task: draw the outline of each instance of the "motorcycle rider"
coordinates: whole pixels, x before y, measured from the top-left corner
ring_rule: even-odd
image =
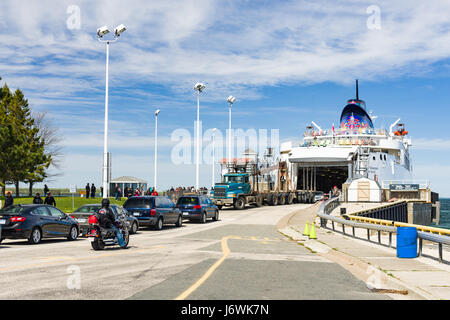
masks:
[[[124,248],[125,246],[125,242],[121,231],[115,224],[115,216],[111,208],[110,207],[110,203],[109,199],[105,198],[103,199],[102,200],[102,208],[98,211],[99,223],[100,227],[107,229],[111,229],[114,231],[119,243],[120,247]]]

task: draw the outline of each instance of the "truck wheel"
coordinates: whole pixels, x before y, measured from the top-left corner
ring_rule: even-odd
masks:
[[[267,201],[268,205],[272,206],[274,205],[273,202],[273,194],[269,194],[267,197]]]
[[[273,194],[272,198],[272,202],[274,206],[278,205],[279,203],[279,197],[278,193],[274,193],[276,194]]]
[[[244,209],[245,205],[245,201],[244,198],[240,197],[234,202],[234,207],[236,210],[240,210]]]
[[[279,195],[279,205],[285,205],[286,203],[286,194],[283,193]]]
[[[262,207],[263,205],[263,197],[261,196],[257,196],[256,199],[256,204],[255,202],[256,207]]]
[[[287,202],[289,205],[293,204],[294,200],[294,195],[293,193],[289,193],[287,196]]]

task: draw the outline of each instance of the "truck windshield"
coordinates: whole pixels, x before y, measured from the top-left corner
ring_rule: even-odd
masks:
[[[241,176],[224,176],[224,182],[227,183],[243,183],[243,177]]]

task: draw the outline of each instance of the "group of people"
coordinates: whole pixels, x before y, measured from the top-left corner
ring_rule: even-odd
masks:
[[[35,204],[45,204],[49,205],[56,206],[56,202],[49,189],[48,188],[46,184],[44,187],[45,199],[41,199],[40,193],[36,193],[32,203]],[[5,208],[13,205],[14,203],[14,199],[11,192],[9,191],[8,191],[5,198],[5,202],[2,208]]]
[[[88,182],[85,188],[86,192],[86,198],[92,197],[90,198],[95,198],[96,194],[96,192],[97,188],[95,186],[93,182],[91,186],[90,186]],[[103,193],[103,188],[101,185],[100,190],[100,197],[102,197]]]
[[[156,188],[150,187],[145,192],[143,187],[138,187],[134,190],[130,187],[126,187],[125,186],[123,195],[126,197],[139,196],[149,195],[154,196],[158,196],[158,191],[157,193]],[[121,200],[122,192],[121,187],[117,184],[116,183],[114,192],[115,196],[115,200]]]
[[[186,192],[195,192],[196,190],[194,186],[188,187],[179,187],[175,188],[172,186],[169,190],[169,192],[183,193]],[[200,187],[198,191],[204,192],[208,191],[208,188],[204,187]]]

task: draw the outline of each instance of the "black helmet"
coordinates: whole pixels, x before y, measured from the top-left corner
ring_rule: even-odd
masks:
[[[102,207],[104,207],[108,208],[110,204],[110,200],[106,198],[102,199]]]

